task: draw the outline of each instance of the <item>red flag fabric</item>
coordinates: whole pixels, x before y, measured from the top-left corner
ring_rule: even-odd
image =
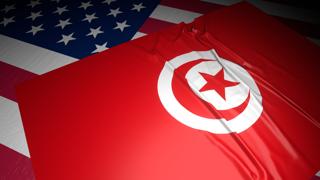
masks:
[[[17,87],[19,104],[35,173],[36,179],[131,179],[135,180],[166,179],[311,179],[320,168],[320,148],[319,113],[317,105],[319,98],[319,87],[318,72],[320,53],[318,48],[291,30],[247,4],[243,3],[210,13],[199,18],[190,24],[181,24],[163,31],[126,43],[41,76]]]

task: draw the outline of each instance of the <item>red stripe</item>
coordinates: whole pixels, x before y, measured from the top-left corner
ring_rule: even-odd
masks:
[[[143,25],[139,30],[141,32],[148,34],[159,31],[160,30],[167,27],[174,25],[174,23],[172,23],[168,22],[155,19],[151,18],[148,18]]]
[[[4,145],[0,144],[0,179],[15,180],[34,180],[35,178],[33,172],[31,160],[27,157],[4,146]]]
[[[163,5],[176,8],[199,13],[204,14],[222,7],[224,7],[224,6],[216,4],[205,2],[197,0],[176,0],[178,1],[172,0],[161,0],[160,4]]]
[[[15,86],[16,85],[24,81],[32,78],[36,76],[38,76],[37,75],[30,72],[16,67],[5,63],[0,61],[0,96],[2,96],[14,101],[16,101]]]

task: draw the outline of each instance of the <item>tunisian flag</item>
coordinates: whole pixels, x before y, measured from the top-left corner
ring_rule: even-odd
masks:
[[[311,179],[320,169],[319,91],[319,70],[320,49],[278,22],[246,4],[239,4],[203,16],[189,24],[181,24],[160,32],[121,45],[44,75],[18,86],[18,98],[36,179],[67,179],[158,180],[181,179],[186,180],[241,179]]]

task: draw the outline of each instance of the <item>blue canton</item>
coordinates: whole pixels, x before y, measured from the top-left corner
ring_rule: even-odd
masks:
[[[42,47],[79,59],[106,49],[130,40],[143,24],[155,8],[159,2],[158,0],[92,0],[88,1],[68,0],[34,0],[6,1],[1,1],[0,10],[0,34],[1,34]]]

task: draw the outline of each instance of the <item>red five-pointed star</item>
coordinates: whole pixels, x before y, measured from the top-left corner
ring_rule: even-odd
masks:
[[[213,76],[205,73],[201,73],[200,71],[201,76],[208,82],[199,90],[201,92],[209,90],[214,90],[225,100],[226,100],[225,95],[225,88],[228,87],[235,86],[239,84],[239,82],[235,82],[229,81],[224,79],[224,72],[222,68],[217,74]]]

